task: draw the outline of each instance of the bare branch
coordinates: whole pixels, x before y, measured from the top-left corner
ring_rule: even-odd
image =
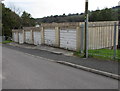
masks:
[[[9,3],[9,8],[14,12],[20,16],[21,16],[22,12],[22,9],[21,9],[17,7],[12,3]]]

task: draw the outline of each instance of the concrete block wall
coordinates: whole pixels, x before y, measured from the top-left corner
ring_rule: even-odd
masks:
[[[83,50],[84,48],[84,22],[77,22],[73,23],[49,23],[41,24],[41,26],[39,27],[26,27],[22,29],[24,30],[13,30],[13,38],[15,42],[19,42],[16,40],[22,41],[22,40],[23,39],[24,44],[25,43],[37,45],[39,45],[43,44],[66,49],[76,51]],[[106,22],[90,22],[89,25],[89,34],[88,38],[89,44],[89,49],[96,49],[105,48],[113,46],[114,40],[113,42],[114,34],[114,22],[116,21],[108,21]],[[116,38],[117,42],[116,45],[118,45],[118,32],[117,30],[117,34]],[[22,35],[19,37],[16,36],[20,36],[17,34],[19,33]],[[23,38],[22,38],[21,37],[23,36]],[[116,22],[118,22],[117,20]],[[21,34],[22,32],[23,34]],[[20,37],[21,39],[19,39]],[[20,43],[22,43],[21,41]]]

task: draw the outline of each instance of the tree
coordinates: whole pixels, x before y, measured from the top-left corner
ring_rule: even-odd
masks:
[[[100,21],[117,21],[119,16],[120,16],[120,14],[118,14],[118,10],[120,9],[120,6],[117,6],[112,8],[107,8],[100,10],[98,7],[97,10],[93,11],[89,11],[89,20],[90,22],[93,21],[91,22]],[[73,14],[69,13],[68,15],[65,15],[65,13],[62,15],[48,16],[43,18],[39,18],[35,19],[38,21],[36,22],[43,23],[41,22],[45,23],[60,22],[84,22],[84,13],[78,14],[80,13]]]
[[[20,16],[15,13],[16,12],[11,11],[8,7],[7,9],[3,3],[2,5],[2,32],[4,36],[9,36],[9,38],[12,34],[12,29],[17,29],[21,27],[21,18],[19,17]]]
[[[22,19],[22,26],[25,27],[35,26],[35,22],[34,18],[31,17],[31,14],[28,13],[24,11],[21,17]]]
[[[12,35],[12,29],[20,29],[25,26],[35,26],[35,19],[31,17],[32,16],[28,13],[25,12],[25,10],[20,18],[20,15],[16,14],[17,11],[19,11],[19,10],[14,7],[13,9],[15,9],[13,10],[10,9],[11,8],[6,8],[4,4],[1,4],[2,10],[2,24],[0,23],[0,28],[1,26],[2,25],[2,32],[4,36],[6,36],[11,37]],[[15,12],[14,10],[15,10],[16,10]],[[1,19],[0,21],[1,22]]]
[[[102,21],[109,21],[112,20],[110,21],[114,20],[111,18],[113,18],[112,14],[112,10],[107,8],[104,9],[99,12],[101,12],[100,15],[101,16],[100,19]]]

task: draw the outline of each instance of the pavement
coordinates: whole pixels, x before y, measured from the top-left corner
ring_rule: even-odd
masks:
[[[37,56],[53,60],[57,62],[58,63],[64,64],[67,65],[77,68],[78,68],[88,71],[103,75],[117,79],[119,79],[120,78],[118,69],[119,67],[119,62],[115,61],[108,60],[104,60],[91,58],[85,59],[86,58],[81,58],[73,56],[73,52],[72,51],[68,51],[63,49],[55,48],[48,46],[37,46],[25,44],[20,45],[16,43],[12,43],[8,45],[4,45],[4,46],[17,50],[27,53],[31,55]]]
[[[5,89],[15,89],[15,90],[18,89],[102,89],[101,91],[105,91],[103,89],[113,89],[115,90],[107,90],[110,91],[118,91],[116,89],[118,89],[118,80],[107,77],[101,75],[95,74],[92,73],[87,71],[81,70],[68,66],[56,63],[57,62],[51,62],[50,59],[45,58],[41,57],[31,56],[27,54],[27,51],[30,50],[30,52],[35,52],[38,54],[38,50],[37,52],[33,50],[21,48],[16,47],[8,46],[3,45],[2,52],[2,88]],[[39,52],[39,53],[45,55],[45,52],[43,51]],[[46,53],[47,57],[48,55],[52,56],[50,54],[46,52]],[[26,51],[23,51],[24,50]]]
[[[74,52],[62,49],[58,48],[45,45],[38,45],[38,46],[26,44],[20,44],[16,43],[12,42],[14,43],[9,43],[9,45],[10,45],[23,48],[32,49],[37,49],[50,52],[56,54],[61,55],[62,54],[68,56],[73,56],[73,54]]]

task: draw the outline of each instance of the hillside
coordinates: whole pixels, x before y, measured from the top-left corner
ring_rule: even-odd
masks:
[[[118,10],[120,10],[120,6],[118,6],[111,8],[107,8],[100,10],[93,11],[89,11],[89,21],[93,22],[96,21],[114,21],[118,20]],[[61,15],[57,15],[51,16],[53,15],[41,18],[37,18],[36,21],[39,23],[50,23],[55,22],[59,23],[64,22],[83,22],[84,20],[84,13],[79,13],[81,14],[77,13],[76,14],[72,14],[64,15],[66,14]]]

